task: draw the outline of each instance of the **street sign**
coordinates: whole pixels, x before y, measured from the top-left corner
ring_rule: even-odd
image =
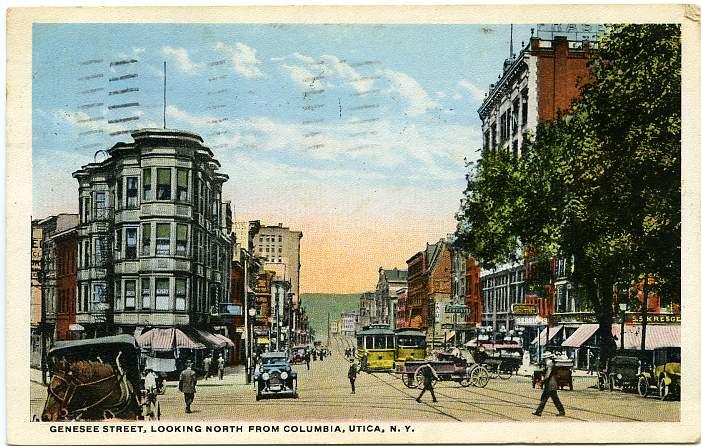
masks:
[[[466,314],[467,312],[467,306],[463,304],[447,304],[445,307],[445,313],[453,313]]]
[[[646,324],[681,324],[681,314],[660,314],[648,313],[646,319]],[[642,324],[643,320],[642,313],[626,313],[626,322],[634,324]]]
[[[513,315],[533,316],[538,314],[538,309],[537,305],[529,304],[516,303],[511,305],[511,311]]]

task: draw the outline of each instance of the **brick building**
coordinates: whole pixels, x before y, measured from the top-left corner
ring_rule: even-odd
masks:
[[[444,238],[433,244],[427,244],[425,250],[418,252],[407,261],[408,269],[407,286],[408,290],[407,301],[408,326],[426,331],[429,340],[441,341],[448,332],[441,324],[450,322],[444,311],[446,305],[451,303],[451,253],[448,247],[448,243]]]

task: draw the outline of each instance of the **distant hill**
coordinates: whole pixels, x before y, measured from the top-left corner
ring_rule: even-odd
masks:
[[[310,325],[314,330],[318,338],[326,339],[327,329],[327,319],[329,312],[332,320],[339,319],[342,312],[356,310],[358,309],[361,293],[348,294],[301,293],[301,302],[309,318]]]

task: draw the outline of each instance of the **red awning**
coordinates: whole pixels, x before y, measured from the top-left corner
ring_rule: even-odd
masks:
[[[214,336],[220,339],[224,342],[225,342],[227,347],[231,347],[231,348],[235,347],[235,344],[228,338],[223,335],[216,333],[215,332]]]
[[[203,349],[207,348],[203,344],[192,339],[179,329],[175,328],[154,328],[142,334],[136,338],[136,342],[141,348],[156,351],[171,351],[177,348],[186,349]]]
[[[209,344],[215,348],[225,348],[234,346],[233,342],[227,338],[221,335],[217,334],[213,334],[203,330],[198,329],[194,329],[195,334],[199,337],[205,342]]]
[[[552,327],[548,330],[547,328],[542,328],[541,331],[540,336],[534,339],[531,343],[532,344],[544,346],[549,342],[562,330],[563,326],[561,325],[557,325]],[[549,338],[547,337],[549,333]]]

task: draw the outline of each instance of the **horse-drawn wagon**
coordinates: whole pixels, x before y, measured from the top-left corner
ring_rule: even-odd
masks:
[[[413,388],[423,388],[423,378],[422,369],[430,365],[436,372],[439,381],[450,381],[457,382],[463,387],[475,386],[482,388],[486,386],[489,380],[489,375],[485,367],[475,363],[471,364],[464,358],[451,354],[439,352],[434,360],[405,361],[405,363],[397,366],[396,371],[401,377],[402,381],[406,387]]]
[[[130,334],[72,341],[59,341],[48,353],[47,359],[51,376],[46,402],[41,417],[42,421],[102,420],[111,418],[128,419],[158,418],[157,402],[145,394],[140,374],[139,361],[139,351],[133,338]]]

